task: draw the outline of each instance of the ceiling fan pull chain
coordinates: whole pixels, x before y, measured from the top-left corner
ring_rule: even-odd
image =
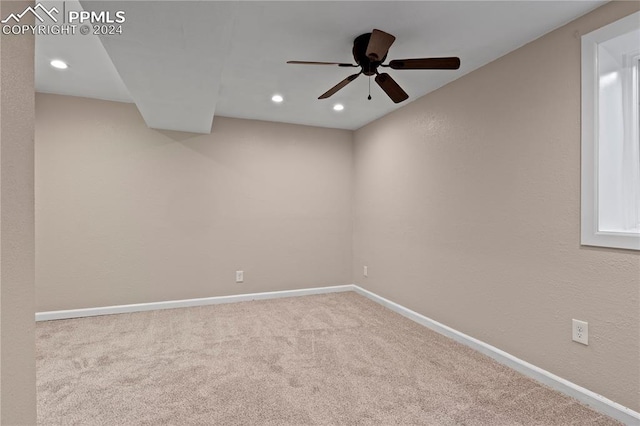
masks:
[[[368,100],[371,100],[372,99],[371,94],[371,77],[369,74],[369,80],[368,78],[369,86],[369,91]]]

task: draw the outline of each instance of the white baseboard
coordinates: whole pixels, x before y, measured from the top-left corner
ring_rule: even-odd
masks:
[[[472,348],[513,369],[562,393],[574,398],[596,410],[628,425],[640,426],[640,413],[630,409],[516,357],[493,346],[467,335],[353,284],[337,286],[225,296],[147,303],[35,313],[35,321],[44,321],[135,312],[220,304],[256,300],[261,300],[339,292],[354,291],[430,329]]]
[[[177,300],[134,304],[77,309],[56,311],[40,312],[35,314],[35,321],[45,321],[107,315],[157,310],[180,308],[250,301],[302,296],[317,294],[352,291],[355,290],[353,285],[343,285],[337,286],[291,290],[224,296]]]
[[[389,300],[358,286],[354,285],[354,290],[358,293],[412,320],[436,332],[452,339],[484,354],[500,363],[509,367],[564,394],[572,397],[599,412],[607,415],[626,424],[635,426],[640,425],[640,413],[626,407],[578,385],[516,357],[493,346],[465,334]]]

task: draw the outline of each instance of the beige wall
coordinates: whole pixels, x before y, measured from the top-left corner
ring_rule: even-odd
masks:
[[[134,105],[37,93],[36,100],[36,284],[37,311],[43,311],[192,298],[346,284],[351,282],[351,171],[352,133],[347,131],[216,117],[211,135],[199,135],[148,129]],[[245,283],[235,284],[235,270],[244,270]]]
[[[539,39],[355,132],[354,281],[370,290],[636,410],[640,410],[640,252],[580,247],[580,36],[639,9],[638,1],[608,5]],[[589,321],[590,345],[586,347],[571,341],[571,318]],[[369,278],[362,277],[362,265],[369,266]]]
[[[4,425],[34,425],[36,420],[34,314],[34,188],[33,180],[34,166],[34,36],[13,36],[0,35],[0,299],[0,423]],[[0,3],[0,16],[22,12],[31,2],[4,2]]]

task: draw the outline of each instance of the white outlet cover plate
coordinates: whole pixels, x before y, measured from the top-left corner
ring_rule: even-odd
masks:
[[[242,283],[243,281],[243,271],[236,271],[236,283]]]
[[[584,321],[573,319],[572,322],[572,340],[581,344],[588,345],[588,323]]]

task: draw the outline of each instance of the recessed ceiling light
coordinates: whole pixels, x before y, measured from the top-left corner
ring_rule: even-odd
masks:
[[[342,111],[344,108],[345,107],[341,104],[335,104],[333,107],[334,110],[337,111]]]
[[[277,103],[281,103],[283,101],[283,97],[281,95],[275,94],[277,95],[273,95],[271,99],[272,99],[273,102]]]
[[[67,69],[68,67],[67,63],[64,62],[64,61],[57,59],[55,59],[50,62],[50,64],[51,66],[58,69]]]

